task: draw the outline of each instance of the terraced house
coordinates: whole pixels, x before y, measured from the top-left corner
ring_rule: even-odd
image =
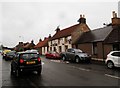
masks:
[[[49,47],[48,46],[48,42],[51,37],[51,35],[48,36],[50,37],[45,37],[44,40],[40,39],[37,45],[33,47],[39,51],[39,53],[43,55],[48,52]]]
[[[77,44],[77,48],[81,49],[81,50],[90,54],[91,56],[92,54],[92,57],[97,59],[99,60],[103,60],[103,61],[107,58],[107,54],[111,51],[118,50],[120,50],[120,18],[117,17],[117,12],[116,14],[114,10],[113,12],[113,18],[111,19],[112,21],[113,22],[109,24],[102,28],[100,28],[86,32],[81,35],[79,39],[76,43]]]
[[[85,32],[90,31],[90,30],[87,24],[86,23],[86,19],[84,15],[80,15],[80,19],[78,21],[79,23],[64,29],[60,30],[59,26],[58,28],[57,26],[56,32],[53,36],[53,38],[52,36],[48,42],[49,50],[50,51],[55,51],[60,53],[61,52],[67,51],[66,50],[66,49],[74,47],[76,47],[76,45],[74,44],[78,39],[83,32]]]

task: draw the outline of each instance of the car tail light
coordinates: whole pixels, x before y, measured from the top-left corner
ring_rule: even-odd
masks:
[[[38,58],[38,61],[41,61],[41,58]]]
[[[23,59],[20,59],[20,62],[21,64],[25,62],[24,61]]]

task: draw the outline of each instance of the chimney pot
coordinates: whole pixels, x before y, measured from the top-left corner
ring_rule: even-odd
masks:
[[[114,10],[113,13],[113,18],[117,18],[117,14]]]
[[[56,33],[60,31],[60,29],[58,25],[55,31],[56,31]]]
[[[83,15],[83,18],[85,18],[85,15]]]
[[[49,38],[51,38],[51,34],[49,34]]]
[[[82,18],[82,15],[80,15],[80,18]]]
[[[113,25],[120,25],[120,18],[117,17],[117,12],[116,14],[114,10],[112,13],[113,13],[112,24]]]
[[[40,42],[43,40],[40,38],[39,41]]]
[[[80,15],[79,21],[78,19],[79,24],[83,23],[86,24],[86,20],[85,15],[81,16],[83,15]]]

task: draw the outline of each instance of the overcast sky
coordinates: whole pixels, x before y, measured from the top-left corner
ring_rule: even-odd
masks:
[[[74,0],[71,2],[63,2],[65,1],[59,2],[54,1],[48,2],[27,2],[1,2],[0,5],[0,16],[1,20],[0,33],[0,43],[8,47],[14,47],[20,41],[27,42],[31,42],[29,41],[34,40],[35,44],[37,44],[40,38],[44,39],[44,37],[48,37],[49,34],[54,35],[56,27],[59,25],[60,25],[60,29],[63,29],[69,27],[78,23],[77,21],[79,18],[80,14],[84,14],[86,18],[87,23],[91,30],[103,27],[103,23],[107,23],[107,24],[111,22],[112,12],[112,11],[116,11],[118,14],[118,1],[113,0],[105,2],[103,1],[95,2],[91,0],[92,2],[75,1],[75,3]]]

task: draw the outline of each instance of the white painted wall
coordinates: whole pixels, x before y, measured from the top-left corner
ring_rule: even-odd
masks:
[[[61,37],[58,41],[58,39],[52,40],[52,51],[54,51],[54,47],[55,47],[57,52],[59,52],[59,46],[61,46],[62,53],[63,52],[65,52],[65,46],[68,46],[68,48],[72,48],[72,44],[69,44],[69,42],[65,42],[65,38],[64,36],[62,39]],[[50,52],[51,42],[51,41],[48,42],[49,50]],[[67,36],[69,37],[66,37],[67,40],[71,40],[71,36]],[[56,42],[57,46],[53,46]],[[58,42],[60,39],[60,43]]]

